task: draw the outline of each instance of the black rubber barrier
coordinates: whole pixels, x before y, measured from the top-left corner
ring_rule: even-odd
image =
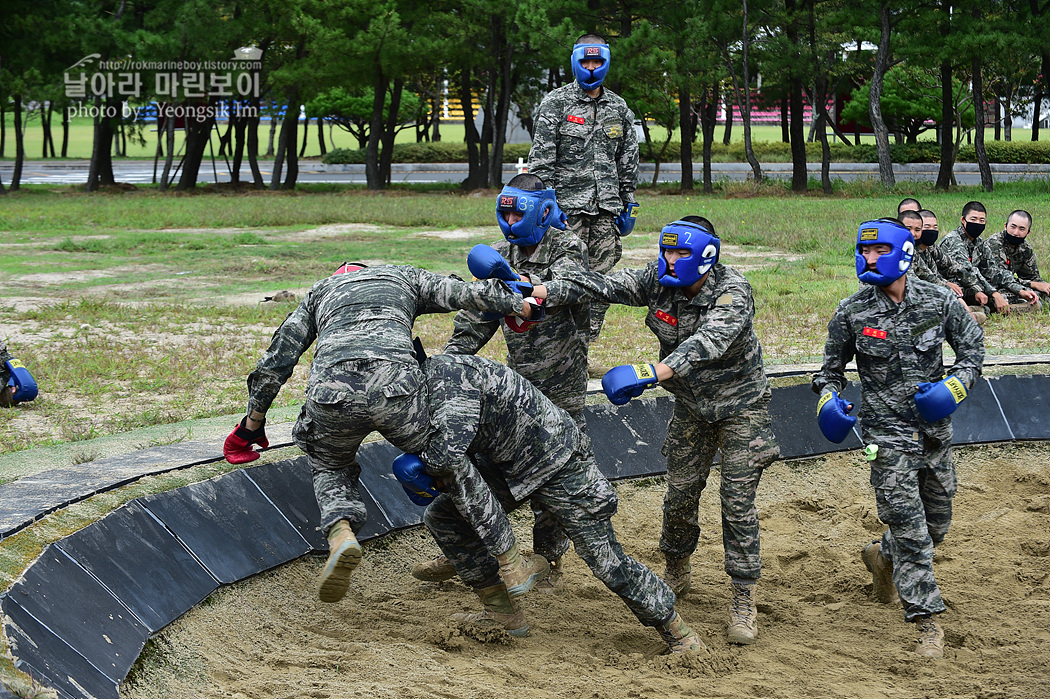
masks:
[[[319,529],[319,516],[305,456],[237,471],[162,494],[142,497],[50,547],[0,599],[5,630],[17,666],[71,699],[118,697],[118,689],[148,638],[218,588],[328,546]],[[1009,376],[980,381],[953,417],[956,444],[1050,438],[1050,419],[1044,418],[1050,394],[1050,376]],[[666,469],[660,452],[673,403],[668,397],[633,401],[625,406],[597,405],[587,408],[587,427],[600,468],[612,479],[658,475]],[[409,502],[390,472],[390,461],[399,452],[386,442],[372,442],[361,447],[362,491],[370,521],[358,535],[363,541],[420,523],[423,510]],[[816,397],[806,385],[773,389],[770,410],[783,458],[800,458],[857,448],[861,444],[856,432],[840,445],[830,444],[820,433],[815,420]],[[842,397],[858,402],[858,387],[849,386]]]

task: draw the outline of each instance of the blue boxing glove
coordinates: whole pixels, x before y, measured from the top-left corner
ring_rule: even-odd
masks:
[[[835,390],[823,395],[818,402],[817,411],[818,425],[823,435],[830,441],[837,444],[844,441],[856,423],[858,418],[847,414],[853,409],[853,405],[840,398]]]
[[[935,383],[924,382],[917,384],[918,392],[914,395],[914,400],[920,414],[927,422],[936,422],[945,418],[952,414],[967,396],[967,390],[962,381],[955,376],[951,376]]]
[[[31,401],[38,395],[38,388],[35,379],[25,367],[20,360],[14,358],[4,362],[6,367],[10,373],[10,377],[7,385],[14,388],[12,399],[14,403],[26,402]]]
[[[418,455],[405,453],[395,458],[392,463],[392,470],[396,478],[402,486],[406,494],[413,503],[426,507],[438,494],[435,480],[425,469],[425,465]]]
[[[602,388],[612,404],[617,405],[626,404],[632,398],[640,396],[645,389],[657,386],[658,382],[654,365],[650,364],[636,364],[634,365],[623,365],[612,368],[602,377]]]
[[[512,269],[506,259],[490,246],[482,244],[477,244],[468,252],[467,263],[468,269],[475,278],[480,280],[494,278],[506,281],[519,281],[520,277]]]
[[[621,237],[627,236],[632,232],[636,222],[637,211],[640,206],[636,203],[632,202],[625,205],[622,211],[615,217],[614,222]]]

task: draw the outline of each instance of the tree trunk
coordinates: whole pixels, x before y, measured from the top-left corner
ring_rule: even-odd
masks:
[[[993,105],[995,113],[995,118],[993,124],[993,138],[996,142],[1001,140],[1002,113],[1002,106],[1000,98],[998,94],[993,96]]]
[[[264,157],[269,158],[275,156],[274,145],[277,128],[277,116],[271,109],[270,122],[270,126],[267,150]]]
[[[62,143],[60,152],[62,158],[67,158],[69,135],[69,125],[70,125],[68,113],[68,109],[62,109]],[[0,157],[2,157],[2,148],[0,148]],[[0,119],[2,119],[2,115],[0,115]]]
[[[318,134],[318,141],[320,154],[323,158],[327,154],[327,150],[324,133],[324,123],[322,117],[318,116],[317,118]]]
[[[802,82],[794,69],[790,82],[790,145],[792,156],[792,191],[799,192],[807,192],[808,182],[807,163],[805,141],[805,130],[802,91]]]
[[[56,152],[51,128],[53,111],[53,103],[50,101],[46,101],[46,109],[42,109],[42,119],[44,144],[43,153],[45,158],[48,157],[48,152],[50,152],[50,158],[56,158]]]
[[[366,159],[365,168],[367,189],[376,191],[382,189],[384,185],[384,181],[381,176],[379,157],[379,149],[383,128],[383,109],[388,83],[387,78],[377,60],[373,68],[373,109],[371,114],[368,141],[366,148]]]
[[[298,92],[296,88],[290,106],[294,104],[294,109],[289,108],[286,112],[285,122],[288,130],[286,137],[286,155],[287,171],[280,189],[291,190],[295,188],[299,172],[298,163],[298,155],[296,151],[298,118],[300,113]]]
[[[490,186],[498,188],[503,186],[503,154],[512,93],[514,89],[513,64],[514,54],[513,45],[507,42],[502,22],[496,15],[492,17],[496,17],[493,28],[493,37],[496,46],[502,46],[499,64],[499,89],[493,121],[493,132],[489,179]]]
[[[789,115],[792,113],[789,90],[782,95],[780,102],[780,115],[781,139],[783,143],[791,143],[789,120]]]
[[[1012,141],[1012,121],[1013,117],[1012,102],[1009,96],[1004,104],[1004,137],[1007,142]]]
[[[15,94],[13,98],[14,129],[15,133],[16,155],[15,163],[9,188],[12,192],[20,190],[20,181],[25,157],[24,146],[23,120],[22,107],[22,94]]]
[[[949,190],[953,176],[955,146],[951,134],[955,115],[953,103],[952,82],[952,68],[950,59],[945,59],[940,65],[942,112],[941,117],[942,133],[940,153],[940,163],[935,188],[941,190]]]
[[[812,55],[815,80],[814,92],[815,98],[812,105],[813,123],[814,130],[821,145],[821,186],[824,194],[832,194],[832,187],[830,177],[830,147],[828,142],[826,125],[830,120],[827,110],[828,92],[828,75],[821,62],[817,44],[814,3],[809,1],[807,15],[809,39],[809,49]]]
[[[167,151],[165,157],[165,164],[162,173],[159,187],[161,191],[167,190],[170,185],[171,179],[171,172],[175,151],[175,125],[173,117],[167,116],[164,121],[164,130],[166,137]]]
[[[693,139],[693,127],[691,97],[689,88],[682,85],[679,89],[679,116],[681,132],[681,146],[680,150],[681,176],[680,187],[682,191],[693,191],[693,172],[692,167],[693,155],[692,151]]]
[[[483,171],[480,164],[480,155],[479,151],[480,137],[477,131],[473,115],[473,104],[471,90],[471,72],[470,68],[464,68],[460,74],[460,99],[464,115],[465,139],[467,145],[468,171],[467,177],[461,184],[462,189],[471,190],[480,188],[483,184]]]
[[[308,116],[304,120],[304,128],[302,142],[298,155],[299,158],[304,158],[308,143],[308,138],[309,126],[310,120]]]
[[[496,85],[496,71],[489,69],[488,74],[488,79],[485,98],[484,119],[482,123],[481,140],[479,152],[480,164],[484,186],[489,187],[493,186],[490,180],[490,146],[493,140],[493,120]]]
[[[723,145],[728,146],[731,142],[732,135],[734,102],[726,99],[726,105],[725,110],[726,114],[723,137]]]
[[[5,107],[6,99],[2,91],[0,91],[0,158],[4,158],[6,147],[6,111]]]
[[[185,153],[182,160],[182,169],[176,191],[189,191],[195,189],[205,151],[210,142],[211,131],[214,124],[214,116],[207,118],[202,124],[195,119],[187,118],[185,122]]]
[[[1034,96],[1034,106],[1031,141],[1039,141],[1040,121],[1042,117],[1042,105],[1045,95],[1042,86],[1047,79],[1050,78],[1050,52],[1044,51],[1041,58],[1041,68],[1040,72],[1043,78],[1040,82]],[[0,149],[0,157],[2,157],[2,149]]]
[[[745,151],[747,159],[753,170],[754,180],[756,184],[762,181],[761,167],[754,153],[752,142],[751,125],[751,102],[750,87],[749,54],[750,39],[748,25],[748,7],[747,0],[742,0],[743,17],[742,22],[742,65],[744,101],[742,111]]]
[[[975,124],[974,143],[976,156],[981,176],[982,187],[988,192],[993,191],[994,185],[985,148],[985,118],[983,80],[981,62],[979,57],[975,55],[972,60],[972,88],[975,112]]]
[[[253,110],[252,115],[249,119],[247,131],[247,152],[253,179],[253,187],[258,190],[264,189],[265,185],[258,162],[258,156],[259,144],[258,131],[260,123],[260,99],[257,97],[253,97],[252,102]]]
[[[391,178],[391,167],[395,138],[399,121],[398,116],[404,83],[402,78],[396,78],[393,82],[390,108],[384,127],[382,138],[383,149],[380,155],[380,177],[384,187],[390,184]]]
[[[880,5],[880,35],[869,93],[869,115],[875,138],[878,158],[881,183],[884,188],[892,188],[896,183],[890,151],[888,131],[881,110],[881,100],[884,77],[889,65],[889,52],[891,28],[888,3],[884,1]]]
[[[700,110],[700,121],[702,134],[703,166],[703,192],[708,193],[713,193],[713,186],[711,168],[711,153],[719,100],[719,94],[718,83],[714,83],[710,90],[701,91],[702,99]]]

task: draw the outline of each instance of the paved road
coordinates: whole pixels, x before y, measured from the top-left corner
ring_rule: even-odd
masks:
[[[88,161],[30,161],[24,164],[21,182],[27,184],[77,184],[86,181]],[[392,181],[402,183],[459,182],[467,176],[466,164],[392,164]],[[299,183],[365,183],[364,165],[325,165],[315,161],[305,161],[300,164]],[[120,182],[135,184],[149,184],[154,178],[152,161],[127,160],[114,162],[115,178]],[[1026,179],[1043,179],[1050,176],[1050,165],[992,165],[993,178],[998,182]],[[878,164],[832,163],[830,176],[843,180],[878,179]],[[935,164],[895,165],[895,173],[898,180],[935,181],[939,167]],[[717,163],[712,165],[712,177],[716,180],[744,181],[752,173],[747,163]],[[958,184],[973,185],[980,184],[980,176],[976,164],[962,163],[954,167]],[[791,163],[770,163],[762,165],[764,174],[771,177],[791,179]],[[659,182],[678,182],[681,178],[680,164],[674,163],[661,165]],[[204,184],[216,181],[211,165],[207,160],[201,167],[198,183]],[[0,163],[0,178],[5,184],[10,182],[13,165],[9,160]],[[652,181],[655,165],[644,162],[640,167],[640,180]],[[230,178],[225,162],[217,161],[218,182],[229,182]],[[272,172],[273,161],[259,163],[268,184]],[[810,177],[820,178],[820,163],[809,163],[808,168]],[[516,172],[516,166],[509,164],[503,169],[507,178]],[[250,180],[250,170],[246,167],[241,169],[241,180]],[[694,163],[694,178],[703,171],[699,163]]]

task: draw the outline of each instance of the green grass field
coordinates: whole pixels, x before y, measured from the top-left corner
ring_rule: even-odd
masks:
[[[158,136],[154,124],[145,124],[128,131],[127,152],[128,158],[153,158],[156,152]],[[92,146],[92,121],[80,116],[71,120],[67,157],[73,159],[90,158]],[[27,159],[39,159],[43,157],[43,131],[39,113],[32,113],[25,125],[25,146]],[[326,147],[357,149],[357,140],[340,128],[325,127]],[[761,125],[753,128],[752,138],[756,142],[781,140],[780,126]],[[463,123],[449,122],[441,124],[441,136],[444,141],[461,142],[465,139]],[[15,149],[13,115],[5,112],[6,130],[6,143],[3,155],[5,159],[14,159]],[[304,157],[320,157],[315,120],[310,122],[307,138],[307,146]],[[260,157],[265,155],[270,133],[270,124],[267,120],[259,127]],[[61,152],[61,131],[60,118],[57,114],[52,120],[52,136],[55,141],[56,156]],[[399,133],[396,139],[397,143],[415,143],[414,129],[408,128]],[[731,137],[734,142],[743,142],[743,128],[739,121],[732,126]],[[1030,140],[1031,132],[1026,129],[1014,129],[1012,137],[1015,141]],[[661,142],[666,136],[666,131],[655,126],[652,130],[652,138]],[[716,142],[721,143],[725,129],[719,125],[714,133]],[[176,132],[177,153],[183,146],[182,132]],[[218,150],[219,130],[213,133],[213,147]],[[873,143],[873,136],[861,136],[861,143]],[[303,137],[302,124],[300,122],[299,143],[301,147]],[[933,135],[930,131],[922,137],[933,141]],[[226,128],[225,124],[218,125],[223,134]],[[990,129],[986,135],[987,140],[993,138]],[[701,157],[698,150],[696,158]]]

